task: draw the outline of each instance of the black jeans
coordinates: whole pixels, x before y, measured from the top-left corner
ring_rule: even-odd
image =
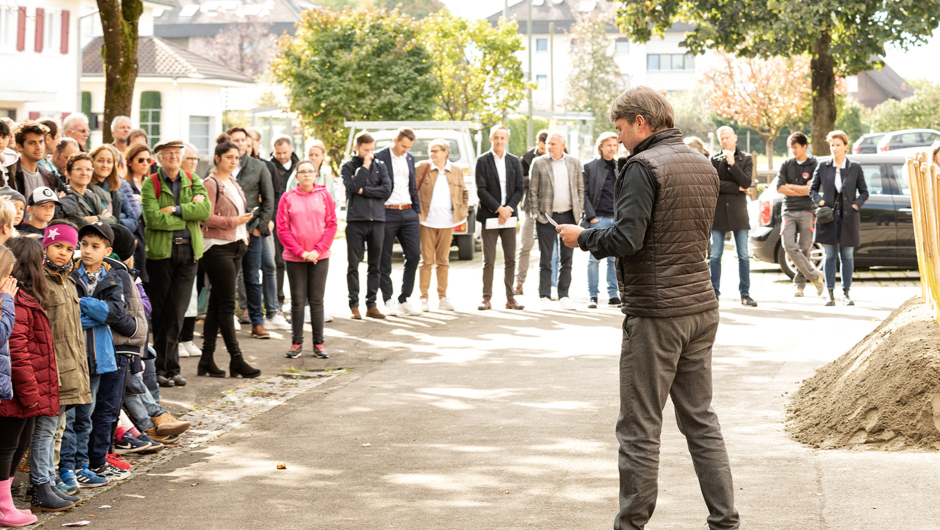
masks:
[[[555,227],[550,223],[537,222],[536,228],[540,253],[540,271],[539,294],[540,298],[551,298],[551,281],[552,271],[551,262],[555,244],[559,245],[560,264],[557,285],[559,299],[567,297],[571,281],[571,274],[573,249],[566,246],[560,241]],[[552,218],[559,224],[575,224],[574,216],[571,210],[561,213],[553,213]]]
[[[0,481],[5,481],[13,476],[24,454],[31,444],[35,418],[0,417]]]
[[[191,297],[197,265],[191,244],[173,244],[170,258],[146,261],[150,279],[148,295],[152,305],[152,314],[153,344],[157,357],[155,365],[157,374],[167,377],[171,377],[180,373],[178,346],[185,313]]]
[[[405,258],[401,293],[397,300],[403,303],[413,294],[416,273],[420,258],[420,242],[419,219],[418,215],[412,208],[402,210],[386,209],[386,215],[384,239],[380,267],[380,288],[382,292],[384,301],[391,300],[394,291],[391,278],[394,241],[397,238],[402,248]]]
[[[117,353],[115,355],[117,370],[101,374],[93,411],[91,417],[92,429],[88,442],[88,450],[89,466],[96,467],[103,465],[106,461],[106,457],[113,438],[113,425],[119,418],[124,395],[125,381],[129,359],[127,355]]]
[[[329,265],[329,258],[320,260],[315,264],[311,262],[300,262],[286,261],[286,267],[291,293],[291,308],[292,340],[293,344],[303,344],[304,306],[309,303],[314,344],[324,344],[324,295]]]
[[[220,330],[227,349],[230,354],[240,353],[240,349],[234,325],[236,294],[236,280],[238,271],[241,270],[241,261],[248,247],[242,240],[231,243],[213,246],[208,249],[201,260],[211,286],[203,332],[203,353],[208,357],[216,350],[217,335]]]
[[[380,260],[383,248],[384,234],[384,221],[348,221],[345,231],[347,244],[347,258],[348,262],[347,275],[347,282],[349,297],[349,308],[358,307],[360,286],[358,268],[364,254],[368,246],[368,262],[366,306],[370,308],[376,306],[376,297],[379,286],[380,272]]]

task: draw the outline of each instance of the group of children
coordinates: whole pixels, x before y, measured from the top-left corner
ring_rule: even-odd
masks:
[[[190,426],[159,407],[158,386],[145,380],[146,372],[153,372],[152,351],[147,345],[149,302],[134,268],[135,237],[126,227],[97,221],[79,228],[67,220],[50,221],[59,197],[50,188],[36,188],[25,203],[34,231],[24,230],[15,238],[13,226],[23,215],[8,198],[0,200],[0,432],[0,527],[19,527],[37,522],[33,513],[68,510],[80,499],[73,495],[81,487],[96,487],[127,477],[131,466],[121,459],[121,454],[155,452],[176,441]],[[13,476],[28,449],[31,487],[31,510],[17,510],[12,499]]]

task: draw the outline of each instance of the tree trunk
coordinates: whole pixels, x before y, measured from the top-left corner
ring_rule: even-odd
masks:
[[[827,31],[817,38],[814,44],[813,56],[811,60],[811,83],[813,94],[812,108],[813,112],[811,136],[812,151],[814,155],[821,156],[828,155],[830,151],[825,139],[828,133],[835,129],[836,113],[835,87],[836,83],[834,67],[834,57],[830,54],[831,34]]]
[[[103,32],[104,43],[102,50],[105,80],[104,118],[101,124],[104,144],[113,142],[110,125],[115,116],[132,116],[134,89],[138,72],[137,56],[138,36],[138,23],[143,10],[143,0],[97,0]]]
[[[776,138],[776,135],[765,138],[765,143],[767,159],[767,170],[773,170],[773,157],[774,155],[773,150],[774,142]]]

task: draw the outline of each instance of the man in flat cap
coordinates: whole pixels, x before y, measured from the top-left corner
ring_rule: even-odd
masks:
[[[181,375],[177,348],[186,309],[191,296],[198,261],[203,255],[203,240],[199,223],[208,220],[212,207],[207,198],[207,193],[198,175],[180,169],[184,143],[177,140],[159,144],[153,149],[161,167],[148,179],[143,182],[141,190],[148,274],[150,279],[148,290],[152,306],[153,344],[157,354],[156,365],[157,378],[160,385],[166,387],[186,385],[186,381]]]

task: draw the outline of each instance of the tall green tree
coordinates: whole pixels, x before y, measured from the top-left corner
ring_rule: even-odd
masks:
[[[613,21],[599,12],[593,12],[586,15],[571,27],[571,68],[567,81],[565,105],[566,110],[574,112],[591,112],[595,119],[594,130],[603,130],[609,127],[609,108],[611,103],[626,87],[622,74],[612,55],[612,42],[607,33],[607,26]]]
[[[396,8],[401,12],[414,18],[419,20],[446,9],[444,3],[438,0],[371,0],[371,5],[376,8],[391,10]]]
[[[917,128],[925,128],[940,129],[940,84],[917,78],[910,83],[915,92],[913,96],[900,100],[889,99],[872,109],[870,122],[872,130],[882,132],[902,129]]]
[[[117,116],[130,116],[132,112],[134,90],[138,72],[137,54],[138,42],[138,23],[143,10],[143,0],[97,0],[98,9],[103,31],[103,40],[102,53],[105,82],[104,119],[103,141],[110,144],[113,140],[110,125],[113,118]]]
[[[816,0],[812,2],[792,0],[618,0],[617,21],[622,31],[636,41],[647,42],[655,35],[662,35],[677,22],[690,22],[694,27],[681,43],[696,55],[712,49],[720,49],[739,56],[752,57],[793,56],[807,54],[811,57],[811,79],[813,115],[812,129],[813,149],[816,154],[826,154],[827,144],[821,140],[833,129],[836,119],[836,73],[848,76],[884,64],[878,57],[885,55],[885,45],[890,43],[903,48],[925,42],[940,22],[940,0]]]
[[[279,44],[279,53],[272,62],[272,69],[276,79],[286,86],[290,107],[326,146],[335,168],[341,161],[348,132],[344,127],[344,121],[424,120],[432,117],[440,88],[432,71],[432,60],[426,48],[419,40],[419,26],[415,20],[394,10],[348,9],[338,13],[327,9],[311,9],[305,11],[293,37],[283,37]]]
[[[445,10],[432,15],[422,22],[421,41],[426,45],[434,63],[432,70],[441,90],[434,118],[453,121],[478,120],[485,128],[496,124],[525,97],[527,86],[518,53],[525,49],[515,21],[508,22],[502,19],[495,28],[485,20],[469,21],[452,15]]]

